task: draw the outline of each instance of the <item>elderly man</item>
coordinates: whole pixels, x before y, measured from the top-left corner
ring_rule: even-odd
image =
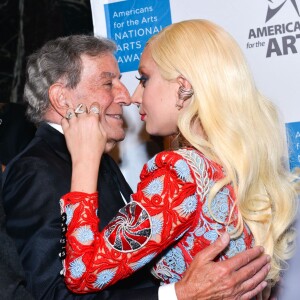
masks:
[[[71,36],[48,42],[36,53],[30,56],[27,67],[27,80],[25,88],[25,99],[28,103],[28,113],[32,121],[39,125],[35,137],[28,147],[9,164],[4,174],[3,197],[7,220],[7,230],[16,243],[26,275],[27,287],[36,299],[159,299],[171,299],[171,295],[179,300],[188,299],[248,299],[264,288],[265,284],[264,280],[269,268],[268,257],[262,254],[262,248],[255,248],[224,262],[213,263],[213,259],[225,248],[229,241],[227,234],[200,253],[182,280],[175,285],[167,286],[158,289],[147,276],[149,270],[145,269],[100,294],[76,295],[68,291],[60,274],[62,266],[58,255],[62,233],[59,203],[59,198],[70,190],[71,178],[71,161],[60,124],[68,109],[82,103],[89,107],[92,102],[98,102],[105,117],[100,121],[107,134],[106,152],[110,151],[117,143],[125,138],[122,116],[122,106],[131,104],[128,91],[122,83],[117,61],[114,56],[115,46],[110,40],[87,36]],[[104,227],[124,204],[128,201],[131,191],[118,167],[109,155],[105,154],[102,158],[98,177],[100,229]]]

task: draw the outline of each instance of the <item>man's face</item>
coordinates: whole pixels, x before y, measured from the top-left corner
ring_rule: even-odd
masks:
[[[81,79],[75,89],[69,90],[69,97],[71,97],[74,107],[81,103],[85,103],[88,109],[93,102],[98,102],[101,109],[101,123],[107,134],[107,139],[106,152],[110,151],[115,145],[118,142],[125,138],[125,131],[123,127],[123,110],[122,105],[130,105],[130,96],[128,91],[120,80],[120,73],[116,59],[110,52],[103,55],[94,57],[84,55],[81,57],[82,61],[82,66]]]

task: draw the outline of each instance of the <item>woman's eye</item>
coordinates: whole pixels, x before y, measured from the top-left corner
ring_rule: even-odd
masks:
[[[142,75],[141,77],[137,77],[135,76],[138,81],[139,79],[140,84],[144,87],[145,87],[145,85],[148,79],[146,76]]]

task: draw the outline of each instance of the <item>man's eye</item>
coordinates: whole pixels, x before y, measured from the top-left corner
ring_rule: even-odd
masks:
[[[135,76],[138,81],[139,79],[140,84],[144,87],[145,87],[145,85],[148,79],[146,76],[142,75],[141,77],[137,77]]]
[[[105,86],[112,87],[113,83],[111,82],[108,82],[104,83]]]

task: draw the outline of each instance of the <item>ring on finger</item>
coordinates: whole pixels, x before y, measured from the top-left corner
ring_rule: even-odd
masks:
[[[98,108],[94,106],[90,108],[90,112],[92,112],[96,114],[100,114],[100,112],[99,108]]]
[[[68,120],[69,120],[76,115],[71,111],[68,111],[66,114],[65,118]]]
[[[87,109],[85,105],[81,103],[81,104],[78,105],[75,110],[75,113],[78,114],[86,113],[87,111]]]

